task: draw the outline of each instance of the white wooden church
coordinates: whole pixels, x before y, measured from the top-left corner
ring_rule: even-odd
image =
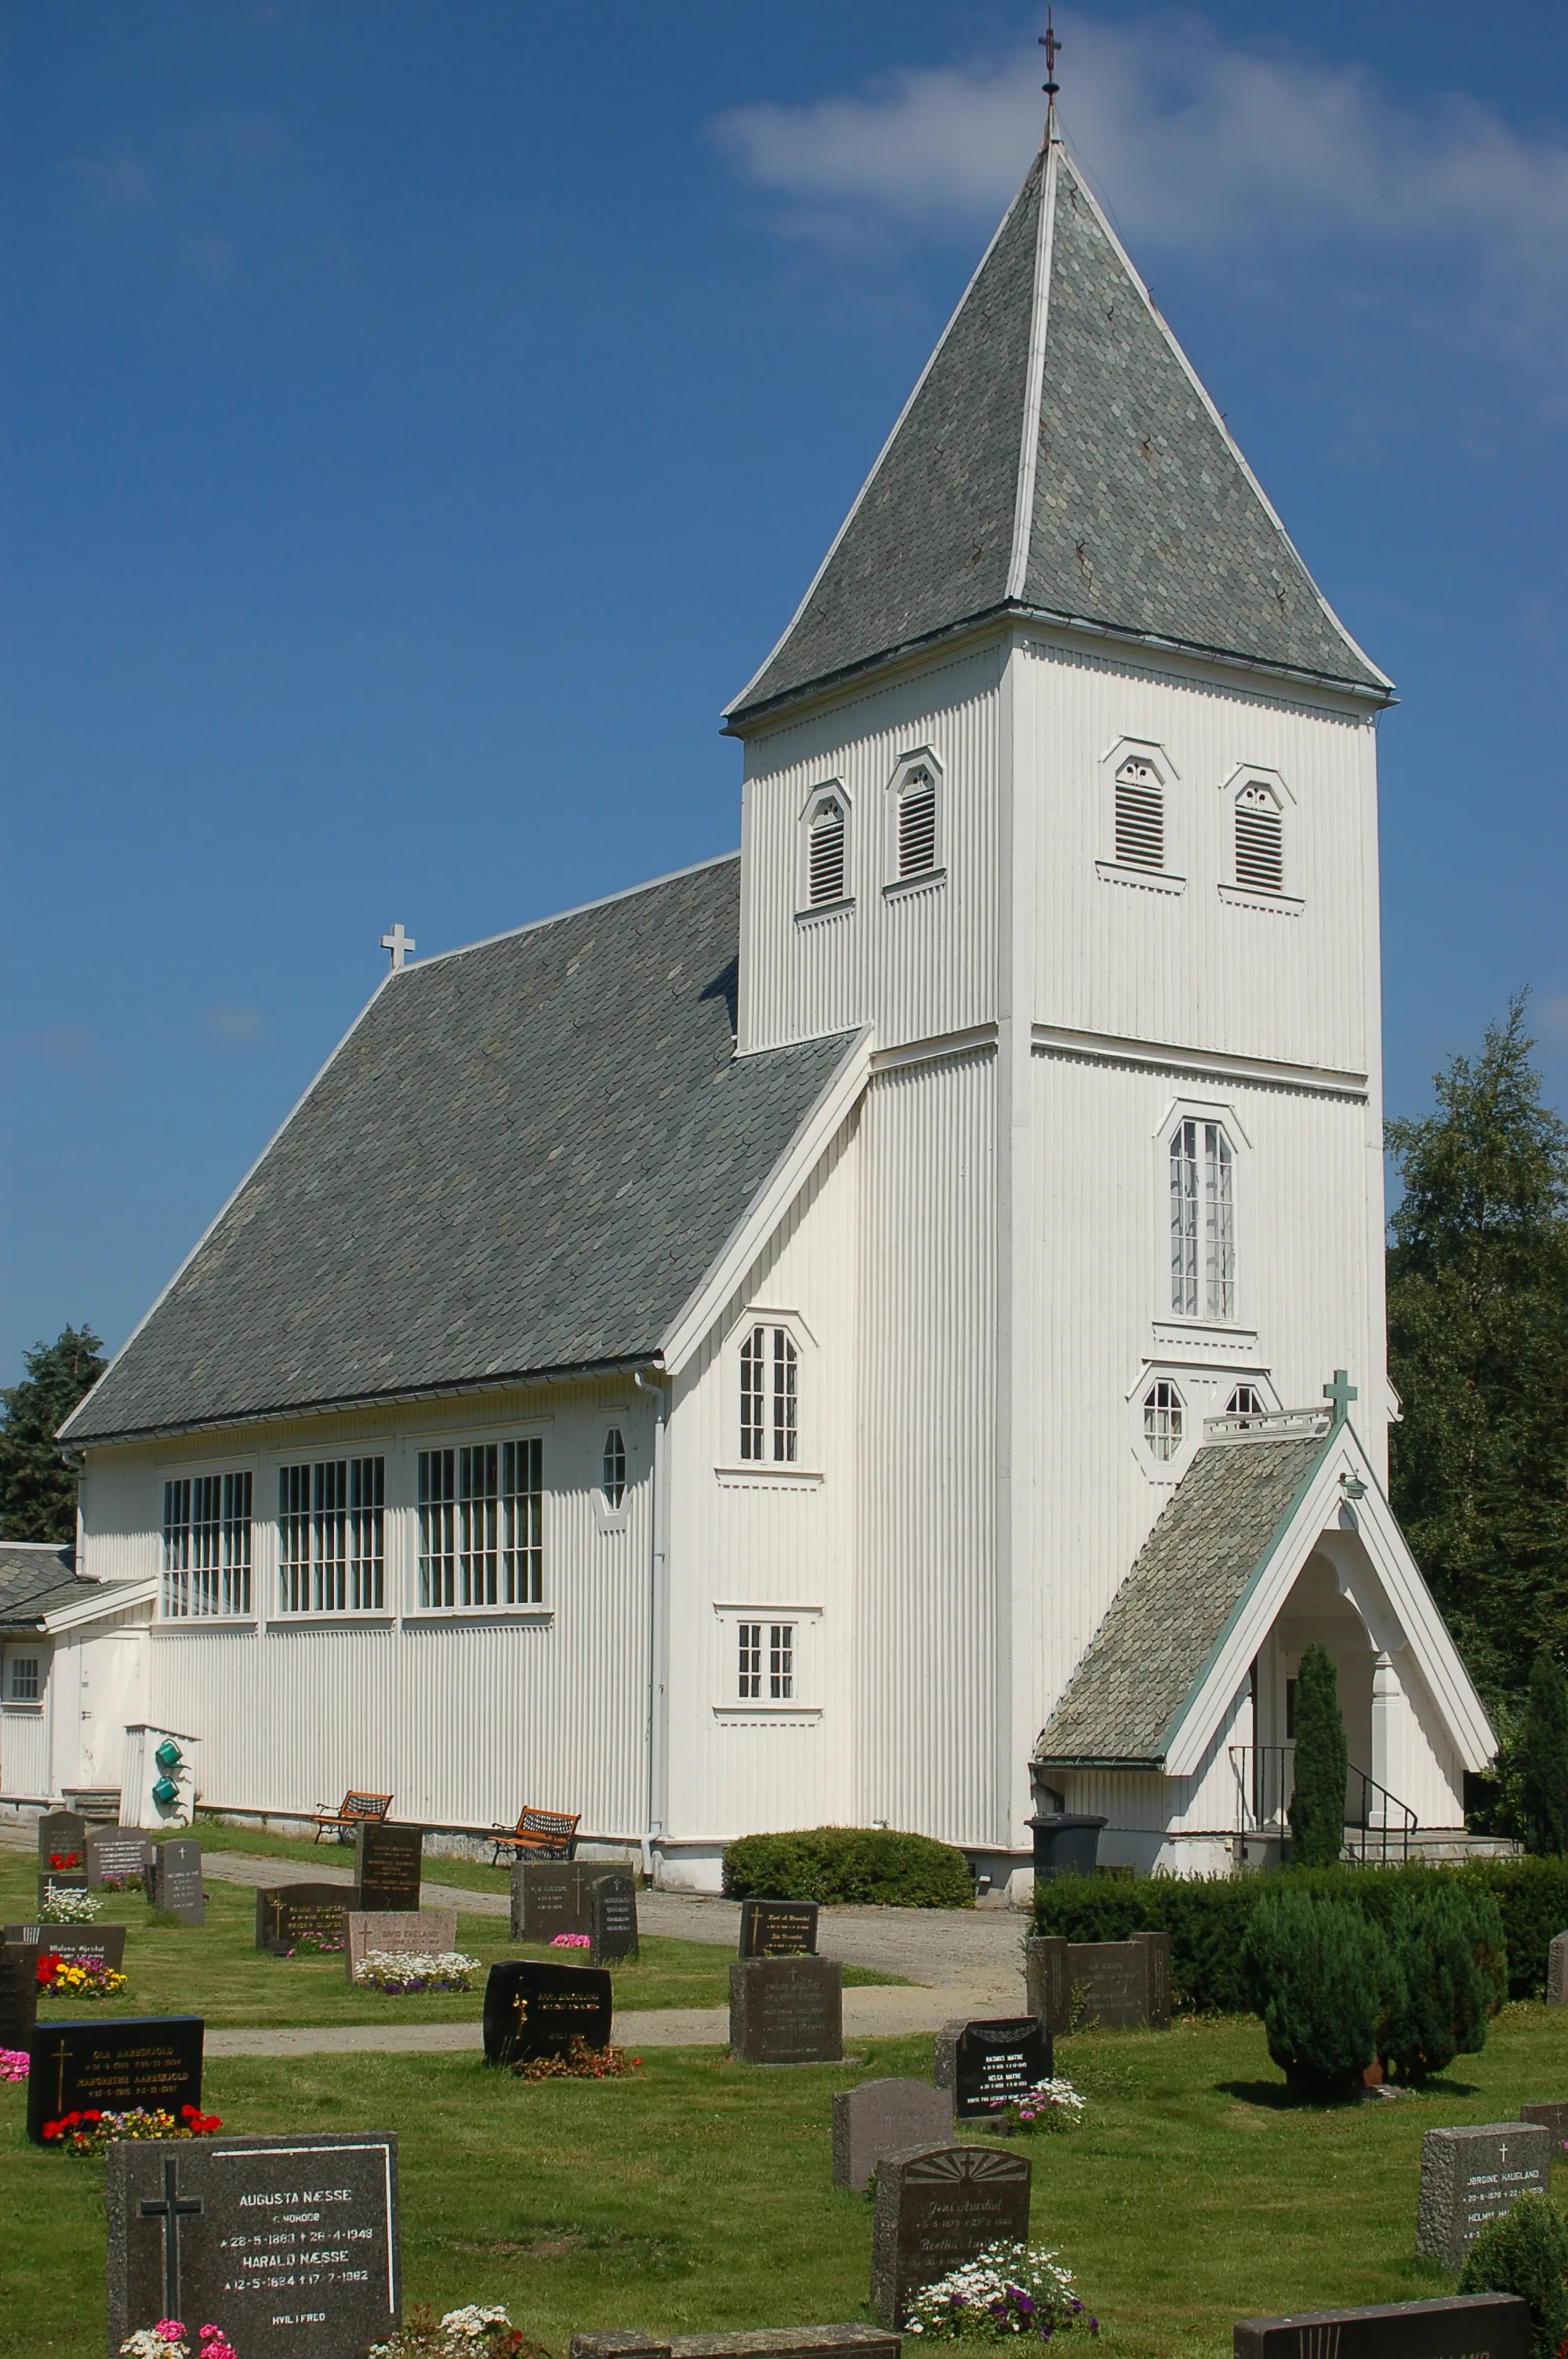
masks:
[[[829,1821],[918,1830],[963,1846],[995,1895],[1025,1870],[1036,1799],[1105,1815],[1100,1859],[1191,1873],[1226,1864],[1241,1824],[1271,1816],[1266,1766],[1289,1741],[1293,1668],[1310,1638],[1331,1647],[1368,1811],[1453,1830],[1494,1736],[1387,1504],[1376,729],[1391,688],[1329,609],[1053,128],[788,629],[726,717],[745,752],[741,853],[387,975],[341,1047],[64,1432],[81,1466],[79,1560],[61,1623],[8,1637],[1,1784],[14,1800],[116,1777],[122,1726],[177,1733],[210,1806],[304,1813],[351,1785],[393,1790],[395,1817],[480,1829],[535,1804],[579,1812],[591,1843],[639,1851],[665,1883],[713,1888],[728,1838]]]

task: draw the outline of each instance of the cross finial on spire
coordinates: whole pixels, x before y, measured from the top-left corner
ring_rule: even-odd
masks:
[[[401,921],[397,921],[389,933],[380,938],[380,945],[390,952],[392,969],[396,972],[405,966],[407,955],[416,950],[416,941],[406,934]]]
[[[1038,45],[1044,49],[1047,78],[1042,88],[1052,103],[1060,88],[1055,79],[1055,60],[1062,44],[1054,33],[1052,6],[1048,4],[1046,33],[1039,38]]]
[[[1341,1368],[1335,1371],[1333,1381],[1324,1387],[1324,1397],[1334,1404],[1334,1420],[1336,1425],[1347,1420],[1349,1403],[1359,1397],[1357,1388],[1349,1383],[1346,1371]]]

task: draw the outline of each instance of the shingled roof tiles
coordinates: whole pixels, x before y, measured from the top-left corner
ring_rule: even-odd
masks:
[[[648,1359],[844,1059],[852,1036],[839,1035],[738,1060],[733,1053],[740,862],[732,857],[550,921],[394,973],[186,1266],[64,1430],[72,1444],[470,1384]]]
[[[0,1630],[27,1630],[40,1627],[46,1615],[77,1601],[85,1594],[102,1594],[100,1585],[76,1575],[72,1547],[0,1541]]]
[[[972,620],[1009,611],[1060,615],[1382,690],[1387,685],[1331,614],[1113,238],[1059,142],[1036,158],[913,398],[784,638],[731,710],[732,722]],[[1029,492],[1023,453],[1033,441],[1034,470],[1022,579],[1010,579],[1015,523]],[[1029,344],[1044,275],[1044,375],[1033,420]],[[1048,236],[1040,234],[1054,178]]]
[[[1168,1733],[1234,1610],[1265,1564],[1275,1533],[1328,1444],[1324,1431],[1211,1444],[1200,1449],[1169,1500],[1037,1743],[1037,1757],[1045,1761],[1153,1766],[1162,1759]]]

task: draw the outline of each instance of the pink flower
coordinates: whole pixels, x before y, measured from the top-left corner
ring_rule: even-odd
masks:
[[[591,1947],[591,1937],[584,1933],[571,1932],[562,1932],[554,1937],[549,1946],[556,1947]]]
[[[165,2319],[157,2321],[155,2328],[157,2334],[167,2341],[178,2341],[184,2337],[185,2330],[183,2323],[178,2320]]]

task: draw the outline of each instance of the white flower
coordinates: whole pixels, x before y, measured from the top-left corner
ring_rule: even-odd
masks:
[[[441,2321],[441,2328],[444,2332],[476,2341],[485,2338],[492,2327],[511,2327],[511,2321],[504,2307],[498,2305],[481,2306],[469,2305],[444,2314]]]
[[[38,1912],[40,1921],[61,1923],[91,1923],[98,1918],[103,1904],[98,1897],[85,1890],[64,1887],[53,1887],[40,1905]]]

